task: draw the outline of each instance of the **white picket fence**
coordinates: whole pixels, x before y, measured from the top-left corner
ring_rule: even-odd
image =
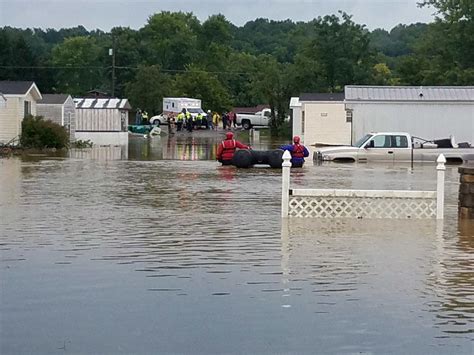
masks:
[[[347,218],[383,218],[406,219],[425,219],[429,218],[444,219],[444,190],[445,169],[446,158],[441,154],[437,160],[437,191],[376,190],[352,190],[330,189],[290,189],[290,180],[291,154],[286,150],[283,156],[282,183],[282,217]]]

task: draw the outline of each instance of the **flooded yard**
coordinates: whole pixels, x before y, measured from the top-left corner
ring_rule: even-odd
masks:
[[[165,136],[150,140],[138,137],[131,139],[128,148],[110,147],[74,152],[67,158],[35,157],[0,159],[0,354],[33,353],[37,354],[198,353],[407,353],[472,354],[474,326],[474,225],[457,223],[458,167],[446,167],[446,221],[340,220],[280,219],[281,171],[265,168],[238,170],[215,163],[216,144],[222,136],[185,134],[169,139]],[[292,184],[300,187],[433,190],[437,187],[435,165],[404,166],[400,165],[313,165],[310,158],[303,169],[292,172]],[[252,142],[255,149],[272,149],[285,142],[262,141]]]

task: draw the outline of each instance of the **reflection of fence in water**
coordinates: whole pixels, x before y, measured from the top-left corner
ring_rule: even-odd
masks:
[[[281,220],[281,259],[282,283],[286,297],[299,292],[298,287],[309,288],[314,295],[320,296],[331,295],[351,298],[358,289],[364,289],[368,283],[373,282],[369,287],[391,287],[397,283],[391,278],[403,275],[422,274],[426,271],[423,263],[434,258],[441,258],[444,248],[442,241],[443,222],[431,220],[407,220],[402,223],[396,220],[366,219],[321,219],[295,218]],[[437,263],[430,263],[433,274],[438,272]],[[286,298],[285,301],[288,306],[292,298]],[[430,250],[432,254],[426,255]]]
[[[124,160],[128,159],[128,146],[95,146],[91,148],[81,149],[70,149],[70,158],[81,159],[89,159],[102,161],[115,160]]]

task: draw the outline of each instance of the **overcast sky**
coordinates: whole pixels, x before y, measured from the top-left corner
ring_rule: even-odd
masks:
[[[116,26],[127,26],[137,29],[143,26],[151,14],[165,10],[192,12],[203,22],[211,14],[223,13],[232,23],[240,26],[251,20],[261,17],[277,20],[291,19],[295,21],[307,21],[319,16],[336,13],[341,10],[353,15],[353,20],[358,23],[367,25],[370,30],[377,28],[390,29],[400,23],[407,24],[419,22],[432,22],[434,10],[430,8],[417,8],[417,0],[135,0],[0,0],[0,27],[9,26],[24,28],[30,27],[49,28],[63,28],[81,25],[90,30],[98,28],[107,31]]]

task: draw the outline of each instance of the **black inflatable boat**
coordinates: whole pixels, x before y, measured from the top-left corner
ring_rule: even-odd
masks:
[[[248,150],[237,150],[234,154],[232,164],[238,168],[249,168],[255,165],[268,165],[272,168],[281,168],[283,162],[282,158],[284,151],[280,149],[277,149],[268,151]]]

